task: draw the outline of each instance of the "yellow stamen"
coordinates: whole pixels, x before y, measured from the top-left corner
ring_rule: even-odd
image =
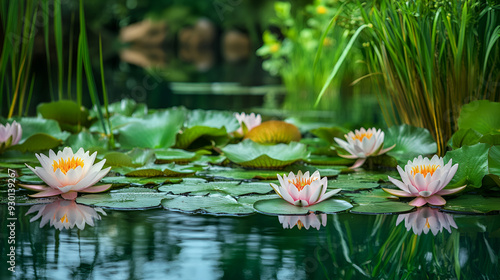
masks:
[[[364,133],[356,133],[355,136],[352,137],[353,140],[356,140],[357,139],[362,142],[364,137],[365,138],[370,139],[373,135],[373,133],[369,133],[368,132]]]
[[[317,179],[318,178],[309,177],[311,178],[305,179],[305,178],[289,180],[289,183],[293,184],[298,190],[299,191],[301,191],[306,185],[310,185],[311,183]]]
[[[439,165],[432,165],[428,164],[430,165],[421,165],[412,167],[412,168],[411,172],[414,177],[417,173],[421,173],[424,177],[425,178],[430,172],[431,176],[432,176],[435,171],[441,166]]]
[[[67,216],[67,214],[66,214],[59,220],[63,223],[69,223]]]
[[[299,220],[298,219],[297,226],[299,230],[303,227],[304,227],[303,223]]]
[[[83,168],[84,164],[83,160],[79,158],[71,157],[66,160],[62,159],[58,160],[60,161],[58,162],[54,160],[53,163],[54,172],[58,169],[60,169],[65,175],[70,169],[74,169],[79,166]]]
[[[427,217],[425,227],[430,228],[430,225],[428,220],[429,220]]]
[[[319,14],[326,14],[327,12],[327,11],[326,7],[322,6],[318,6],[316,9],[316,12]]]

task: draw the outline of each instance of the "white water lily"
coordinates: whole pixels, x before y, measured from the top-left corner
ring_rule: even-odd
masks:
[[[240,128],[235,132],[240,135],[244,135],[249,131],[255,127],[261,124],[262,120],[261,115],[259,114],[252,113],[248,115],[244,113],[235,113],[235,116],[238,121],[240,125]]]
[[[320,202],[327,199],[341,191],[341,189],[336,189],[326,193],[327,187],[327,177],[320,178],[320,174],[317,170],[309,177],[309,170],[303,174],[299,170],[296,176],[292,171],[287,177],[284,173],[283,178],[278,174],[277,176],[281,186],[271,183],[270,184],[279,196],[295,206],[302,206],[306,207]]]
[[[358,130],[352,131],[343,136],[346,138],[347,142],[339,138],[334,138],[338,145],[349,153],[349,155],[340,154],[338,155],[345,158],[354,159],[358,159],[355,163],[351,168],[356,168],[360,166],[365,162],[367,157],[371,156],[375,156],[383,154],[387,152],[395,147],[395,145],[385,149],[383,149],[384,139],[384,133],[381,129],[371,128],[367,130],[365,128],[361,128]]]
[[[313,213],[307,215],[286,215],[278,216],[280,222],[283,226],[284,229],[292,229],[296,225],[299,230],[303,228],[308,229],[311,227],[319,230],[321,226],[327,226],[327,214],[323,214],[317,215]]]
[[[400,214],[397,219],[396,225],[398,225],[404,220],[407,231],[413,230],[414,234],[419,235],[422,233],[427,234],[430,230],[434,236],[436,235],[444,229],[451,233],[451,229],[452,227],[456,229],[458,228],[452,216],[448,214],[439,211],[439,209],[435,209],[427,207],[417,208],[417,211],[405,214]]]
[[[86,224],[94,227],[94,220],[101,220],[99,213],[105,215],[107,214],[100,208],[94,208],[84,205],[77,204],[74,200],[69,200],[60,199],[48,204],[40,204],[32,206],[25,215],[37,212],[39,213],[29,220],[32,222],[40,218],[41,218],[40,224],[40,228],[48,223],[52,226],[59,230],[72,228],[76,225],[79,229],[83,230]]]
[[[22,128],[20,124],[15,121],[14,121],[10,124],[8,123],[5,125],[0,124],[0,151],[10,146],[18,144],[21,139],[22,133]]]
[[[439,206],[447,203],[441,196],[455,193],[461,191],[466,185],[452,189],[443,189],[451,180],[455,174],[458,168],[458,164],[452,165],[452,159],[445,165],[442,157],[435,155],[430,160],[421,156],[407,163],[404,170],[400,166],[396,166],[403,181],[400,181],[388,176],[389,180],[401,190],[389,189],[383,188],[383,190],[393,195],[401,197],[417,197],[408,204],[418,207],[425,205],[427,203]]]
[[[111,184],[97,186],[93,186],[107,174],[111,167],[101,170],[106,160],[94,164],[97,152],[90,155],[81,148],[75,153],[68,146],[56,154],[50,149],[49,158],[43,154],[35,154],[42,166],[34,168],[26,164],[32,171],[46,183],[49,187],[38,185],[20,185],[23,187],[32,190],[41,192],[29,196],[34,197],[44,197],[58,195],[60,194],[63,198],[72,200],[77,197],[78,192],[93,193],[105,191],[111,187]]]

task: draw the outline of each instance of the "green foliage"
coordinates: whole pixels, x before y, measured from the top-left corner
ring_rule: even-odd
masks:
[[[352,205],[348,202],[344,200],[334,199],[328,199],[322,202],[306,207],[295,206],[280,198],[273,199],[261,200],[254,203],[253,207],[259,212],[264,214],[273,215],[304,215],[312,213],[335,213],[344,211],[352,208]]]
[[[453,178],[448,186],[455,187],[466,185],[469,187],[478,188],[482,186],[482,180],[484,176],[488,174],[488,145],[483,143],[479,143],[472,146],[464,146],[455,150],[447,152],[444,158],[444,162],[446,163],[451,159],[453,160],[453,164],[457,163],[459,164],[458,169]]]
[[[57,121],[63,130],[69,131],[74,133],[80,131],[82,127],[86,127],[90,124],[89,119],[89,114],[88,110],[84,107],[79,106],[76,102],[69,100],[61,100],[48,103],[42,103],[37,106],[37,113],[41,115],[44,119],[52,119]]]
[[[436,143],[427,129],[404,124],[404,125],[390,127],[385,133],[384,148],[386,148],[396,144],[394,148],[387,153],[389,155],[397,159],[401,163],[405,163],[409,160],[412,160],[419,155],[429,155],[437,153],[437,147]]]

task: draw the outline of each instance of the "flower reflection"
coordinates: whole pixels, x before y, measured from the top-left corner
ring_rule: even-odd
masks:
[[[400,214],[397,219],[396,225],[398,225],[404,220],[407,231],[412,229],[415,234],[419,236],[422,232],[426,235],[430,230],[434,236],[441,232],[445,228],[451,234],[451,227],[456,229],[458,228],[452,216],[446,213],[440,212],[439,209],[425,207],[422,208],[418,208],[417,211],[405,214]]]
[[[280,222],[283,226],[284,229],[292,229],[296,225],[299,230],[303,228],[308,229],[310,227],[315,228],[319,230],[321,226],[326,226],[327,222],[327,215],[323,214],[317,215],[312,213],[308,215],[293,216],[287,215],[289,216],[278,216]]]
[[[68,229],[72,228],[76,225],[79,229],[83,230],[86,224],[94,227],[94,219],[100,220],[101,218],[100,214],[107,215],[101,208],[94,208],[87,206],[78,204],[73,200],[67,200],[59,198],[59,199],[49,204],[39,204],[31,207],[26,214],[26,215],[39,211],[34,217],[30,219],[30,223],[41,217],[40,228],[49,222],[50,222],[50,226],[53,226],[57,229],[62,230],[62,228]]]

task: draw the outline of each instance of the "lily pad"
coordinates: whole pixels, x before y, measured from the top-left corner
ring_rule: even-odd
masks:
[[[381,189],[374,189],[376,190],[368,191],[364,191],[357,193],[348,193],[345,195],[353,199],[353,201],[357,204],[369,204],[383,202],[387,202],[392,201],[388,199],[394,199],[393,201],[398,199],[398,197],[392,195],[387,193]]]
[[[14,203],[15,201],[16,206],[24,206],[40,204],[46,204],[51,203],[59,199],[58,197],[33,198],[30,197],[26,195],[21,195],[18,193],[16,193]],[[6,204],[10,201],[7,196],[1,196],[0,199],[0,204]],[[7,211],[7,207],[5,206],[4,211]]]
[[[385,134],[384,148],[386,148],[396,144],[395,148],[389,151],[387,154],[395,158],[400,162],[406,163],[408,160],[412,160],[419,155],[435,154],[437,151],[437,145],[429,131],[426,129],[412,126],[404,124],[399,126],[393,126],[388,129]]]
[[[472,146],[464,146],[455,150],[447,152],[444,158],[444,162],[446,163],[451,159],[453,159],[453,164],[458,163],[458,169],[448,186],[455,187],[466,185],[469,187],[479,188],[482,184],[483,177],[488,174],[488,152],[489,146],[483,143],[479,143]]]
[[[177,139],[175,147],[182,149],[188,149],[195,141],[200,140],[196,148],[198,148],[208,144],[211,145],[211,141],[221,144],[228,141],[228,133],[237,130],[239,127],[239,123],[231,112],[196,110],[192,110],[189,114],[181,134],[177,134]]]
[[[125,153],[112,151],[105,154],[104,157],[106,160],[106,165],[114,167],[139,167],[144,165],[148,163],[152,163],[154,160],[154,151],[147,149],[141,149],[137,148]]]
[[[182,126],[185,118],[185,110],[176,108],[159,111],[140,118],[131,119],[129,123],[119,128],[119,142],[123,148],[129,147],[154,148],[169,148],[175,144],[176,135]]]
[[[51,119],[57,121],[62,129],[68,131],[72,132],[76,132],[80,131],[82,127],[85,127],[89,125],[89,114],[88,110],[84,107],[78,106],[78,104],[71,100],[59,100],[54,102],[44,103],[40,103],[37,107],[37,111],[43,118],[47,119]]]
[[[88,131],[81,131],[80,133],[69,136],[67,140],[65,141],[65,145],[71,147],[74,151],[80,148],[84,148],[84,150],[95,151],[102,152],[106,150],[108,146],[108,138],[101,135],[103,134],[93,134]]]
[[[146,209],[159,207],[162,200],[166,197],[166,193],[160,193],[150,189],[135,187],[122,189],[102,194],[90,194],[77,197],[76,202],[82,204],[118,210],[125,210]]]
[[[295,206],[280,198],[275,199],[261,200],[254,203],[254,208],[259,212],[264,214],[273,215],[305,215],[311,213],[335,213],[344,211],[352,208],[352,205],[348,202],[344,200],[334,199],[329,199],[314,205],[306,207]]]
[[[489,149],[488,156],[488,170],[490,174],[494,174],[495,175],[500,176],[500,146],[494,146]]]
[[[164,165],[151,164],[138,168],[128,167],[124,166],[119,168],[113,168],[113,171],[117,172],[124,175],[128,177],[156,177],[160,176],[177,177],[184,177],[192,175],[196,172],[192,166],[178,165],[172,164],[162,164]]]
[[[350,132],[346,129],[339,127],[319,127],[321,128],[312,129],[310,132],[314,135],[326,141],[331,145],[335,144],[334,138],[336,137],[337,138],[344,139],[344,135]]]
[[[233,182],[219,182],[197,183],[183,183],[175,185],[163,186],[158,189],[159,191],[171,193],[176,195],[181,194],[197,195],[201,196],[211,194],[220,194],[236,196],[251,194],[266,194],[273,191],[273,190],[268,183],[240,183],[232,181]]]
[[[62,131],[57,121],[48,119],[27,117],[21,118],[14,118],[17,122],[21,124],[22,128],[22,137],[20,143],[22,143],[27,139],[33,135],[42,133],[64,141],[70,136],[70,133],[66,131]]]
[[[283,121],[271,120],[262,123],[251,130],[245,135],[245,139],[249,139],[257,143],[264,144],[273,144],[282,143],[287,144],[293,141],[298,142],[301,138],[301,133],[295,125],[284,122]]]
[[[343,190],[341,191],[351,191],[370,190],[376,188],[381,185],[379,183],[367,182],[358,182],[350,180],[329,180],[328,183],[328,189],[339,188]]]
[[[239,180],[259,179],[264,180],[277,180],[277,172],[272,170],[254,170],[250,169],[234,168],[215,166],[212,166],[207,170],[201,171],[196,173],[196,175],[201,176],[208,178],[218,179]]]
[[[303,161],[310,164],[325,165],[334,165],[351,166],[354,164],[355,160],[334,156],[335,157],[329,156],[312,155]]]
[[[101,183],[108,184],[124,184],[129,185],[127,184],[138,185],[153,185],[172,184],[176,184],[182,182],[183,180],[182,178],[164,177],[166,176],[158,177],[132,177],[116,176],[111,177],[105,177],[101,179]]]
[[[169,198],[162,200],[161,204],[165,209],[185,212],[218,215],[249,215],[254,213],[254,209],[247,205],[241,203],[231,196],[214,196],[211,195],[207,196],[181,196],[173,198]]]
[[[500,133],[500,118],[498,117],[498,113],[500,110],[500,102],[491,102],[487,100],[476,100],[462,106],[459,117],[457,121],[459,129],[467,129],[471,128],[484,135],[490,133]]]
[[[387,201],[381,202],[376,201],[372,202],[364,202],[357,205],[353,207],[350,211],[351,213],[368,214],[387,214],[402,213],[412,211],[415,207],[403,202]]]
[[[44,151],[55,148],[62,144],[62,140],[56,138],[50,135],[43,133],[38,133],[33,135],[32,135],[21,144],[16,145],[10,147],[10,149],[19,151],[24,153],[27,152],[33,152]]]
[[[477,213],[481,214],[500,211],[500,197],[493,197],[489,198],[478,195],[463,195],[457,198],[448,200],[444,208],[445,211],[459,212],[468,213]]]
[[[120,100],[122,101],[115,102],[109,105],[108,108],[110,114],[114,114],[119,115],[137,117],[142,117],[146,115],[148,111],[147,106],[143,103],[137,103],[135,100],[127,98],[125,99]]]
[[[204,150],[199,150],[195,152],[191,152],[179,149],[164,149],[160,150],[155,150],[156,159],[155,163],[159,164],[168,163],[174,162],[179,164],[183,164],[200,159],[202,155],[212,154],[211,152]]]
[[[305,145],[297,142],[291,142],[290,144],[262,145],[246,139],[238,144],[228,145],[222,149],[227,158],[233,162],[245,167],[262,168],[270,168],[279,169],[308,157],[309,155]]]

